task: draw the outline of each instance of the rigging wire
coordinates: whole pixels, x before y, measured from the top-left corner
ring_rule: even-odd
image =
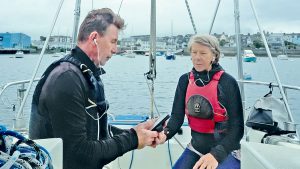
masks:
[[[177,136],[173,136],[173,140],[174,138],[175,140],[179,145],[181,147],[183,148],[181,149],[185,149],[185,148],[176,137]],[[159,116],[160,116],[160,112],[159,112],[154,98],[153,102],[154,100],[154,105],[157,113],[158,115]],[[151,90],[148,82],[146,77],[145,76],[145,80],[148,87],[150,94],[151,92]]]
[[[10,108],[14,105],[16,104],[14,104],[10,101],[8,97],[3,98],[5,97],[0,97],[1,103],[3,105],[7,108]]]
[[[145,78],[146,83],[150,93],[151,94],[153,95],[153,92],[152,94],[151,89],[146,77],[147,76],[144,76]],[[160,116],[160,112],[159,112],[156,104],[155,99],[153,100],[156,112],[157,112],[158,116]]]
[[[170,164],[170,165],[172,169],[173,163],[171,152],[170,143],[168,139],[167,143],[168,141],[167,145],[168,143],[168,151]]]
[[[52,33],[57,20],[59,14],[64,1],[65,0],[61,0],[58,7],[55,15],[52,22],[51,27],[50,29],[47,37],[41,52],[35,68],[34,71],[34,72],[30,81],[24,97],[21,104],[17,114],[16,117],[18,119],[20,119],[23,115],[23,108],[27,99],[31,88],[38,70],[39,67],[45,52],[47,46],[50,39],[50,37]]]
[[[249,0],[251,5],[252,10],[256,20],[257,25],[259,29],[260,33],[262,37],[263,42],[265,46],[269,60],[271,64],[273,71],[274,74],[278,84],[279,89],[285,105],[287,111],[290,119],[293,122],[295,122],[295,120],[292,114],[292,112],[288,103],[287,98],[284,92],[282,84],[280,79],[275,65],[273,59],[268,45],[267,42],[264,32],[262,28],[258,19],[257,13],[255,8],[254,5],[253,0]],[[300,132],[298,128],[296,133],[299,140],[300,138]]]
[[[122,0],[119,6],[118,13],[117,12],[118,16],[123,2],[123,0]]]
[[[129,169],[133,168],[132,167],[134,156],[134,150],[133,150],[131,155],[131,159],[129,167]]]
[[[221,0],[218,0],[217,6],[215,10],[212,22],[209,30],[209,34],[211,34],[211,33],[215,19],[218,11]]]
[[[188,0],[185,0],[185,2],[189,15],[193,28],[194,29],[194,33],[197,34],[196,26],[195,26],[193,18],[191,12],[188,2]]]

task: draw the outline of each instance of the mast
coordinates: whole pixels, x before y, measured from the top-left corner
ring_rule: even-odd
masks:
[[[239,17],[240,19],[239,8],[239,0],[234,0],[234,9],[235,25],[235,29],[236,47],[237,57],[238,69],[238,73],[239,85],[241,93],[242,100],[243,106],[243,110],[244,108],[245,99],[244,90],[244,86],[242,82],[241,82],[243,79],[243,65],[241,53],[241,44],[240,27],[240,22]]]
[[[287,55],[286,49],[285,46],[284,37],[283,39],[284,34],[282,32],[281,38],[282,52],[283,55]]]
[[[173,36],[173,19],[171,22],[171,46],[172,50],[171,48],[172,52],[173,50],[174,41]]]
[[[150,80],[151,80],[151,89],[150,96],[151,94],[150,109],[150,117],[153,118],[154,118],[154,111],[153,113],[154,107],[154,80],[156,77],[156,0],[151,0],[151,15],[150,22],[151,20],[150,27],[150,43],[149,62],[149,72],[145,74],[147,74],[147,79]]]
[[[236,47],[237,56],[238,72],[238,82],[241,94],[242,103],[243,111],[243,116],[246,117],[245,114],[245,100],[244,85],[242,81],[243,81],[243,62],[241,54],[241,44],[240,27],[240,21],[239,4],[239,0],[234,0],[234,9],[235,25],[235,29]],[[245,126],[244,131],[244,133],[247,133],[247,129]],[[248,138],[245,139],[248,140]]]
[[[71,48],[74,48],[76,46],[76,42],[77,38],[78,28],[80,16],[80,8],[81,0],[76,0],[76,2],[74,12],[74,23],[73,28],[72,41]]]

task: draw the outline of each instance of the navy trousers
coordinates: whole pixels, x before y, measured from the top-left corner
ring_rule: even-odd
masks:
[[[199,160],[200,156],[194,152],[186,148],[173,167],[173,169],[192,169],[196,162]],[[231,155],[231,152],[224,161],[218,165],[217,169],[240,169],[240,161]]]

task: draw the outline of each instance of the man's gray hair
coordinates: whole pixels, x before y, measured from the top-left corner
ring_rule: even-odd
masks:
[[[216,58],[214,62],[217,63],[218,63],[220,56],[220,48],[219,43],[216,37],[211,35],[195,35],[191,37],[188,44],[188,49],[190,53],[191,51],[191,46],[196,43],[199,44],[209,47],[211,49],[212,53],[214,53]]]
[[[97,9],[90,11],[82,23],[80,27],[79,33],[78,36],[78,41],[84,41],[87,39],[91,32],[96,31],[100,34],[104,34],[108,26],[112,24],[116,26],[119,29],[123,29],[124,27],[124,21],[120,16],[115,14],[111,9],[107,8],[103,8],[101,9]]]

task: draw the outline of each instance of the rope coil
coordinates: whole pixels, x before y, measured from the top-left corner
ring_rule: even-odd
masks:
[[[49,152],[44,148],[36,143],[32,140],[26,138],[17,132],[16,131],[8,130],[3,126],[0,125],[0,169],[30,169],[34,168],[41,169],[53,169],[52,162]],[[13,141],[15,137],[16,141]]]

